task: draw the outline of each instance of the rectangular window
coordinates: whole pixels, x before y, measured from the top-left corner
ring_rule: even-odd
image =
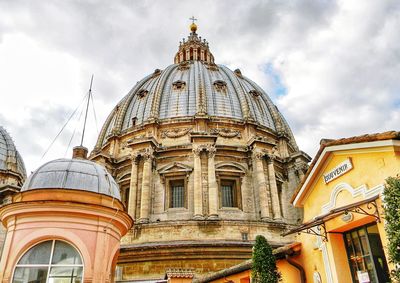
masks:
[[[185,193],[184,180],[171,180],[170,183],[170,191],[171,189],[170,197],[171,195],[170,207],[173,208],[185,207]]]
[[[222,207],[235,207],[237,206],[235,200],[235,181],[231,180],[222,180],[221,183],[221,195]]]

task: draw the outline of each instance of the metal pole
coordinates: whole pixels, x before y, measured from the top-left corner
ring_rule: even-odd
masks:
[[[85,132],[86,124],[88,112],[89,102],[90,102],[91,92],[93,80],[94,75],[92,75],[90,85],[88,96],[88,98],[86,108],[85,117],[84,122],[82,135],[81,142],[80,146],[81,145],[82,147],[84,138]]]

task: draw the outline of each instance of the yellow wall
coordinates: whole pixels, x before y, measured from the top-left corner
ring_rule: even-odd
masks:
[[[314,174],[310,177],[312,181],[307,186],[305,192],[302,196],[302,200],[304,207],[304,221],[308,221],[319,215],[323,214],[323,206],[330,203],[334,204],[331,208],[338,208],[368,198],[375,194],[367,195],[372,190],[383,188],[386,177],[398,175],[400,171],[400,158],[394,146],[381,146],[383,147],[349,149],[330,152],[319,158],[323,161],[316,168]],[[298,235],[296,240],[302,243],[302,250],[300,259],[306,271],[307,281],[312,280],[314,271],[318,271],[322,278],[322,282],[327,282],[323,253],[325,248],[330,267],[333,275],[333,282],[352,282],[343,237],[339,232],[344,232],[369,223],[375,223],[375,219],[369,216],[353,213],[354,219],[348,223],[341,220],[341,215],[326,222],[326,231],[335,233],[328,233],[328,242],[324,243],[318,242],[316,236],[305,234]],[[324,183],[323,174],[333,169],[347,158],[351,158],[353,169],[327,184]],[[384,250],[388,242],[384,231],[381,200],[377,201],[382,222],[377,224]],[[388,259],[387,249],[385,251],[386,259]]]
[[[245,271],[238,273],[225,277],[221,278],[211,281],[213,283],[226,283],[230,281],[230,282],[239,283],[250,283],[251,271],[252,270],[245,270]]]
[[[285,260],[277,260],[277,266],[278,270],[281,274],[282,278],[282,283],[296,283],[300,282],[300,274],[298,269],[289,263]],[[225,283],[229,282],[234,283],[250,283],[251,274],[251,270],[245,270],[245,271],[228,276],[211,281],[213,283]],[[292,259],[297,262],[296,258]],[[173,283],[178,282],[176,281],[170,282]]]

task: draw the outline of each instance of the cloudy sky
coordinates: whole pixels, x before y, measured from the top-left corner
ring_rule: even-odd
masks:
[[[91,74],[95,74],[93,92],[97,119],[89,112],[89,127],[85,141],[86,147],[93,148],[98,131],[110,111],[135,83],[157,68],[163,69],[172,62],[180,40],[188,35],[189,16],[198,17],[198,33],[208,40],[217,64],[224,64],[233,69],[240,68],[242,73],[262,86],[275,102],[290,124],[300,148],[312,156],[317,152],[320,138],[337,138],[389,130],[399,130],[400,110],[400,1],[353,0],[331,1],[326,0],[282,1],[175,1],[169,0],[133,1],[60,1],[40,1],[0,0],[0,122],[12,136],[25,161],[28,173],[47,160],[71,155],[71,146],[79,144],[82,121],[82,100],[88,89]],[[46,155],[42,156],[56,135],[76,108],[74,117]],[[74,133],[69,150],[68,145]]]

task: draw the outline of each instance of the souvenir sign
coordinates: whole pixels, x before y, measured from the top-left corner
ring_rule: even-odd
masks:
[[[348,158],[333,169],[325,174],[323,176],[326,184],[339,177],[351,170],[353,167],[350,158]]]

